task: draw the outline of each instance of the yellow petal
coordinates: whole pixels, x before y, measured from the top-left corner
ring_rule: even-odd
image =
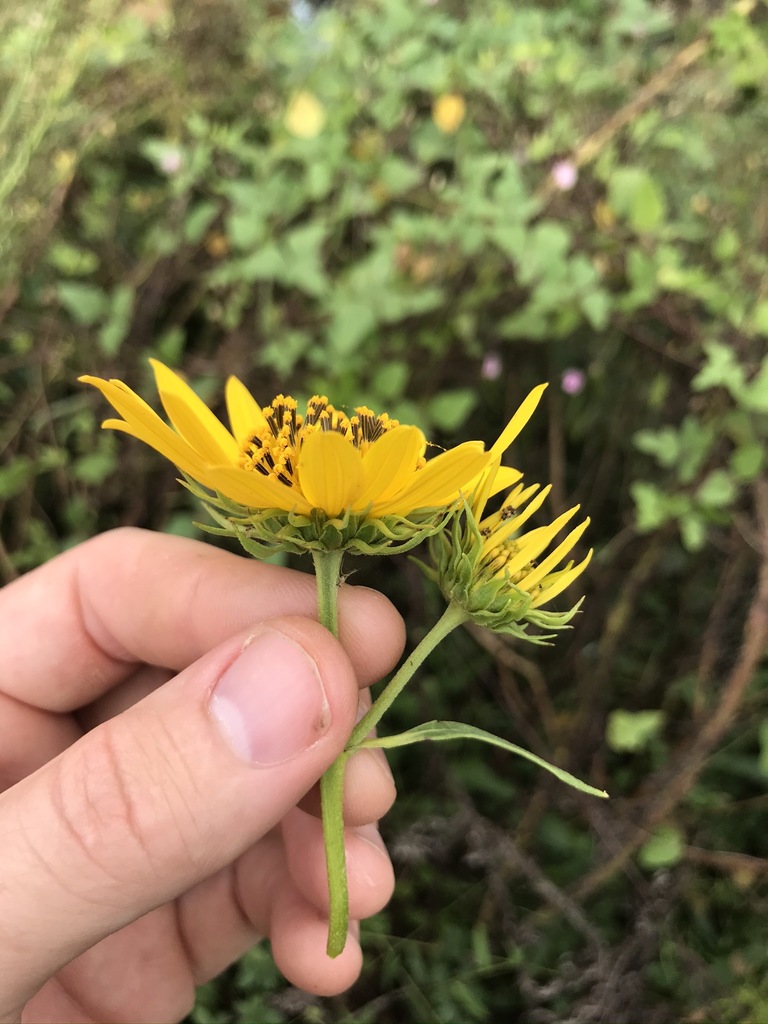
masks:
[[[518,480],[522,479],[522,473],[510,467],[501,466],[498,458],[491,462],[487,470],[465,487],[466,493],[474,495],[472,502],[472,508],[475,519],[479,521],[482,517],[485,506],[491,497],[503,490],[508,490]]]
[[[285,485],[276,479],[257,472],[230,466],[215,466],[209,468],[207,473],[211,486],[226,497],[247,507],[265,509],[275,508],[285,511],[294,511],[300,514],[308,514],[311,508],[298,488]]]
[[[521,472],[511,467],[500,466],[497,472],[488,495],[489,499],[502,491],[508,490],[516,484],[524,476]]]
[[[402,425],[389,430],[374,442],[362,460],[365,481],[363,489],[357,500],[357,508],[363,508],[372,503],[384,501],[396,494],[406,486],[417,471],[418,461],[425,449],[426,443],[423,433],[417,427]]]
[[[510,518],[508,514],[503,515],[507,509],[516,510],[531,498],[540,488],[540,484],[533,484],[526,488],[520,483],[507,494],[501,507],[481,521],[480,526],[486,530],[496,530],[501,524]]]
[[[178,435],[137,395],[123,382],[116,380],[107,381],[87,375],[79,378],[80,381],[95,386],[123,418],[124,422],[117,420],[107,420],[103,425],[109,429],[118,429],[131,434],[146,443],[191,476],[208,486],[205,479],[206,464],[199,454]]]
[[[248,390],[237,377],[230,376],[226,382],[225,393],[226,405],[232,433],[237,441],[241,445],[259,429],[266,426],[266,421],[261,408]]]
[[[191,388],[177,374],[155,359],[150,359],[161,401],[175,430],[211,464],[225,464],[236,461],[240,453],[238,444],[220,421]]]
[[[469,490],[472,495],[471,506],[475,520],[479,523],[499,470],[499,461],[495,459],[481,475],[470,485]]]
[[[521,483],[518,487],[516,487],[507,500],[514,508],[520,507],[532,497],[540,488],[539,484],[530,485],[524,489]],[[547,489],[552,486],[548,485]]]
[[[500,457],[512,443],[525,426],[535,410],[548,384],[541,384],[534,388],[524,400],[490,451],[494,458]]]
[[[552,485],[548,485],[539,492],[521,513],[501,522],[493,530],[491,536],[484,542],[484,547],[489,549],[496,546],[518,530],[541,506],[550,492]],[[530,536],[526,540],[530,539]]]
[[[569,533],[565,538],[520,584],[521,589],[528,591],[541,581],[549,572],[553,570],[566,554],[570,551],[580,538],[588,526],[590,522],[589,516],[586,520]]]
[[[172,453],[167,445],[160,441],[151,429],[137,422],[131,423],[121,420],[109,419],[102,422],[102,428],[117,430],[130,435],[148,445],[168,459],[183,472],[208,488],[212,486],[205,467],[201,464],[195,453],[190,449],[190,459],[185,459],[185,452],[179,450]],[[178,441],[180,445],[185,445],[182,439],[178,438],[167,426],[163,424]]]
[[[487,468],[491,457],[480,442],[466,442],[429,461],[425,467],[414,474],[410,484],[390,500],[375,503],[372,510],[373,515],[399,514],[404,515],[422,508],[447,506],[460,497],[460,493]]]
[[[530,607],[534,609],[545,603],[557,596],[567,588],[583,571],[591,561],[593,551],[591,548],[584,560],[576,566],[564,572],[549,586],[544,587],[534,599]]]
[[[364,486],[364,476],[361,456],[351,443],[336,431],[318,431],[311,434],[303,441],[298,461],[298,473],[300,489],[311,507],[323,510],[330,516],[335,516],[349,508],[358,508],[357,500]]]
[[[514,574],[538,557],[560,530],[578,511],[579,505],[566,511],[548,526],[534,530],[520,539],[520,543],[523,545],[516,555],[508,562],[505,568],[510,574]],[[524,582],[518,585],[524,589],[528,589],[528,576]],[[531,575],[538,571],[533,570]]]

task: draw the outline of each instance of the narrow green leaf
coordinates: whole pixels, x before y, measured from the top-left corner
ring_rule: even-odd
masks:
[[[361,747],[391,748],[428,740],[433,741],[441,741],[459,739],[473,739],[485,742],[515,754],[531,762],[548,771],[567,784],[585,793],[604,798],[608,797],[608,793],[590,786],[564,770],[550,764],[536,755],[489,732],[463,723],[432,721],[402,733],[392,736],[367,739],[360,744]]]

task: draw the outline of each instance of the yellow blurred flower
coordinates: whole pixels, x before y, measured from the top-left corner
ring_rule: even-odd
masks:
[[[307,139],[312,139],[318,136],[326,124],[326,114],[324,106],[312,92],[305,90],[299,90],[291,99],[285,112],[284,123],[287,131],[298,138]]]
[[[443,94],[435,99],[432,109],[432,117],[436,126],[445,134],[452,134],[456,132],[464,120],[466,113],[466,104],[464,98],[458,94]]]
[[[76,156],[73,150],[57,150],[54,155],[53,160],[54,167],[59,174],[63,177],[69,175],[74,169],[76,162]]]

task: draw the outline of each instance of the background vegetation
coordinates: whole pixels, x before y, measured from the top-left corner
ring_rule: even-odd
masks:
[[[756,0],[530,0],[339,0],[333,7],[250,0],[53,0],[33,5],[11,1],[0,10],[0,569],[5,582],[93,533],[123,523],[192,534],[190,506],[170,467],[143,446],[98,430],[99,397],[73,383],[81,371],[122,378],[149,397],[148,355],[182,369],[205,398],[218,402],[225,375],[236,372],[267,402],[279,390],[328,392],[337,405],[366,403],[422,425],[437,443],[472,437],[491,440],[530,385],[548,379],[548,402],[516,446],[513,458],[530,479],[553,481],[551,513],[579,500],[593,519],[585,612],[553,650],[533,649],[472,632],[449,639],[394,715],[390,727],[453,716],[500,731],[613,793],[609,804],[591,800],[489,747],[417,747],[392,757],[401,797],[384,827],[399,877],[394,902],[363,931],[368,963],[359,985],[341,999],[318,1001],[284,985],[262,947],[201,993],[194,1022],[476,1021],[759,1022],[768,1019],[765,814],[768,807],[768,484],[765,459],[768,436],[768,148],[768,10]],[[389,592],[412,626],[412,641],[439,612],[438,600],[408,562],[360,568],[359,578]]]

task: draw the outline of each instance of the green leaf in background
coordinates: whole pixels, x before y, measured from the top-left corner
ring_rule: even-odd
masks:
[[[705,543],[707,534],[707,529],[706,525],[699,515],[691,511],[681,517],[679,524],[681,538],[686,550],[693,552],[701,550]]]
[[[646,481],[634,481],[629,488],[636,507],[636,526],[641,533],[655,529],[664,523],[669,517],[666,496],[657,486]]]
[[[744,443],[733,452],[730,461],[730,469],[736,479],[743,481],[750,481],[756,479],[765,463],[766,455],[766,448],[757,441]]]
[[[73,463],[72,470],[74,478],[86,484],[97,485],[109,477],[115,470],[117,461],[113,445],[107,445],[108,450],[95,451],[78,459]]]
[[[12,498],[23,491],[26,486],[38,476],[51,470],[65,465],[67,461],[67,454],[64,450],[53,447],[41,447],[38,452],[37,457],[33,459],[25,455],[20,455],[7,465],[0,467],[0,501]]]
[[[638,860],[641,866],[649,870],[654,870],[666,867],[670,867],[680,862],[684,851],[684,838],[680,830],[674,826],[662,826],[654,834],[640,849],[638,853]]]
[[[626,217],[631,227],[638,233],[647,232],[658,226],[666,216],[666,204],[663,192],[658,184],[646,169],[638,167],[621,167],[614,170],[611,175],[608,184],[609,203],[619,216]]]
[[[443,391],[429,401],[427,409],[429,418],[436,427],[448,433],[455,431],[463,424],[476,405],[479,397],[477,391],[466,388]]]
[[[73,277],[86,276],[94,272],[98,266],[98,257],[92,250],[73,244],[63,239],[58,239],[51,246],[47,255],[48,262],[64,275]]]
[[[371,384],[377,399],[387,402],[403,397],[407,384],[410,370],[407,362],[398,360],[391,360],[376,368]]]
[[[660,710],[647,710],[634,712],[622,709],[611,711],[607,721],[606,742],[611,749],[617,752],[635,753],[645,749],[652,740],[660,734],[664,721],[664,713]]]
[[[442,741],[460,739],[474,739],[493,745],[524,758],[549,772],[565,783],[581,791],[597,797],[608,798],[607,793],[583,782],[564,770],[552,765],[536,755],[489,732],[463,723],[443,721],[432,721],[397,735],[365,740],[360,746],[364,747],[389,749],[424,741]]]
[[[726,263],[733,259],[738,252],[740,247],[740,240],[738,235],[734,229],[729,226],[725,226],[721,230],[714,242],[712,248],[713,254],[718,261],[722,263]]]
[[[104,291],[95,285],[72,281],[60,281],[57,287],[57,294],[60,302],[76,323],[83,326],[90,326],[100,321],[105,314],[108,307],[108,298]]]
[[[172,367],[178,365],[182,356],[186,339],[185,333],[178,325],[169,328],[157,337],[154,347],[158,358],[163,362]]]
[[[339,295],[340,300],[335,306],[333,318],[328,333],[328,345],[333,357],[342,358],[351,355],[372,331],[376,323],[376,317],[369,302],[345,300]]]
[[[758,758],[759,769],[764,775],[768,777],[768,719],[764,719],[760,724],[758,728],[759,753]]]
[[[649,231],[656,227],[666,216],[666,205],[663,192],[653,178],[649,175],[644,175],[638,184],[633,195],[629,212],[629,220],[632,227],[638,232]]]
[[[571,242],[571,235],[564,225],[552,220],[539,222],[528,234],[524,258],[518,269],[518,281],[523,284],[530,284],[540,277],[548,277],[555,271],[559,271],[565,266],[565,258]]]
[[[768,412],[768,356],[766,356],[754,377],[742,388],[737,400],[743,407],[752,412],[763,413]]]
[[[680,441],[679,432],[671,427],[665,427],[658,430],[642,430],[637,432],[632,439],[635,446],[638,450],[655,457],[660,465],[669,468],[677,462],[680,452]]]
[[[199,243],[218,214],[219,210],[218,204],[212,201],[205,201],[199,203],[191,209],[186,218],[184,225],[184,236],[187,241],[194,244]]]
[[[121,283],[116,288],[111,298],[111,303],[106,321],[100,331],[98,337],[100,350],[109,357],[116,355],[129,331],[131,324],[135,298],[135,290],[131,284]]]
[[[757,302],[751,316],[752,325],[752,329],[757,333],[768,336],[768,300],[764,299]]]
[[[581,307],[591,327],[596,330],[602,330],[607,326],[612,306],[611,297],[603,290],[598,290],[587,293],[581,300]]]
[[[13,462],[6,466],[0,467],[0,500],[5,500],[13,497],[22,491],[29,481],[34,477],[36,470],[33,460],[26,456],[17,456]]]
[[[704,480],[696,491],[696,499],[703,506],[707,508],[721,508],[729,506],[736,497],[737,489],[733,479],[725,469],[718,469],[712,471]]]
[[[702,391],[715,387],[724,387],[733,394],[737,393],[744,384],[744,370],[737,357],[736,353],[732,347],[717,341],[703,343],[707,358],[706,363],[692,381],[691,386],[694,391]]]

